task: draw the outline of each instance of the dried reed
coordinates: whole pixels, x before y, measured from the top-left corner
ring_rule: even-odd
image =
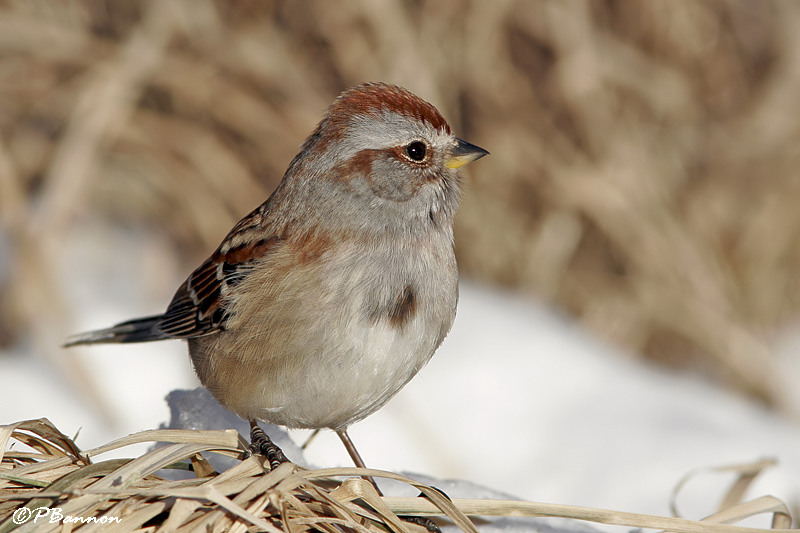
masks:
[[[122,533],[137,531],[220,531],[359,532],[421,532],[424,528],[401,520],[397,515],[428,515],[445,517],[466,533],[478,533],[467,515],[513,517],[563,517],[608,524],[698,533],[744,533],[789,532],[792,520],[786,505],[772,497],[763,497],[741,504],[740,496],[764,464],[738,469],[741,473],[719,512],[701,521],[521,501],[450,499],[437,489],[390,472],[353,468],[305,470],[289,463],[267,472],[261,457],[253,455],[221,474],[214,471],[203,454],[214,453],[243,458],[248,444],[234,431],[153,430],[135,434],[84,453],[45,418],[0,426],[0,532],[80,530]],[[359,477],[365,475],[391,479],[414,486],[425,498],[380,497],[370,483]],[[167,443],[133,459],[116,459],[94,462],[99,455],[131,444],[148,441]],[[168,481],[156,475],[161,469],[182,464],[197,476],[186,480]],[[772,514],[772,530],[730,525],[757,514]],[[29,451],[13,451],[8,442],[24,445]]]

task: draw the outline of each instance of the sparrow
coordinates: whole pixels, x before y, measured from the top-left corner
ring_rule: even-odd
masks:
[[[404,88],[384,83],[366,83],[345,91],[335,99],[292,161],[273,195],[234,226],[211,256],[187,277],[163,314],[140,318],[72,337],[65,346],[102,343],[133,343],[185,338],[197,377],[222,405],[250,422],[252,447],[274,466],[287,459],[256,424],[258,420],[293,428],[329,428],[337,433],[357,467],[366,466],[347,433],[348,427],[378,410],[421,370],[444,340],[454,321],[458,297],[458,273],[453,247],[453,219],[460,200],[460,179],[456,169],[489,154],[485,150],[456,137],[438,109]]]

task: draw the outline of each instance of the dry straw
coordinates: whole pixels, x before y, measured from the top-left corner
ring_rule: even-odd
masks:
[[[571,506],[518,501],[451,499],[437,489],[391,472],[353,468],[306,470],[288,462],[269,472],[260,456],[247,456],[247,442],[235,431],[152,430],[134,434],[85,452],[44,418],[0,426],[0,533],[34,531],[97,531],[120,533],[139,531],[189,531],[346,532],[425,531],[420,527],[401,520],[402,515],[436,516],[468,533],[478,533],[470,517],[562,517],[608,524],[694,533],[726,533],[789,532],[792,520],[787,507],[777,499],[767,496],[740,503],[742,492],[765,463],[738,468],[739,477],[717,513],[701,521],[644,515]],[[371,484],[360,477],[366,475],[398,481],[413,486],[423,496],[415,498],[380,497]],[[134,459],[95,460],[101,454],[140,442],[159,442],[163,444]],[[205,458],[210,452],[243,459],[235,467],[217,474]],[[744,528],[732,525],[750,516],[771,513],[773,529]],[[159,470],[182,467],[196,475],[189,479],[176,481],[159,478]],[[24,447],[25,451],[14,450],[14,444]],[[54,515],[62,521],[49,522]]]

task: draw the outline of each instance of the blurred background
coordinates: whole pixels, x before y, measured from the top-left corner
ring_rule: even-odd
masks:
[[[65,353],[59,346],[67,334],[163,310],[179,282],[213,250],[234,223],[266,198],[330,101],[343,89],[367,80],[403,85],[437,106],[459,136],[491,151],[491,156],[464,170],[464,198],[456,222],[456,248],[462,277],[544,301],[626,355],[648,360],[659,368],[692,374],[792,418],[800,411],[796,378],[800,350],[793,341],[800,305],[800,6],[793,1],[433,1],[300,2],[243,0],[71,1],[0,1],[0,396],[0,402],[24,401],[3,393],[3,367],[21,352],[44,363],[39,365],[111,421],[117,408],[98,384],[104,377],[77,351]]]

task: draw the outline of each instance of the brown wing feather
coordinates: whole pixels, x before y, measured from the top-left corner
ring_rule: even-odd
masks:
[[[265,207],[264,204],[239,222],[231,231],[215,253],[190,275],[177,291],[159,325],[160,330],[171,337],[184,338],[203,336],[223,330],[228,317],[226,296],[251,270],[256,263],[280,244],[283,240],[275,235],[264,238],[263,224]]]

